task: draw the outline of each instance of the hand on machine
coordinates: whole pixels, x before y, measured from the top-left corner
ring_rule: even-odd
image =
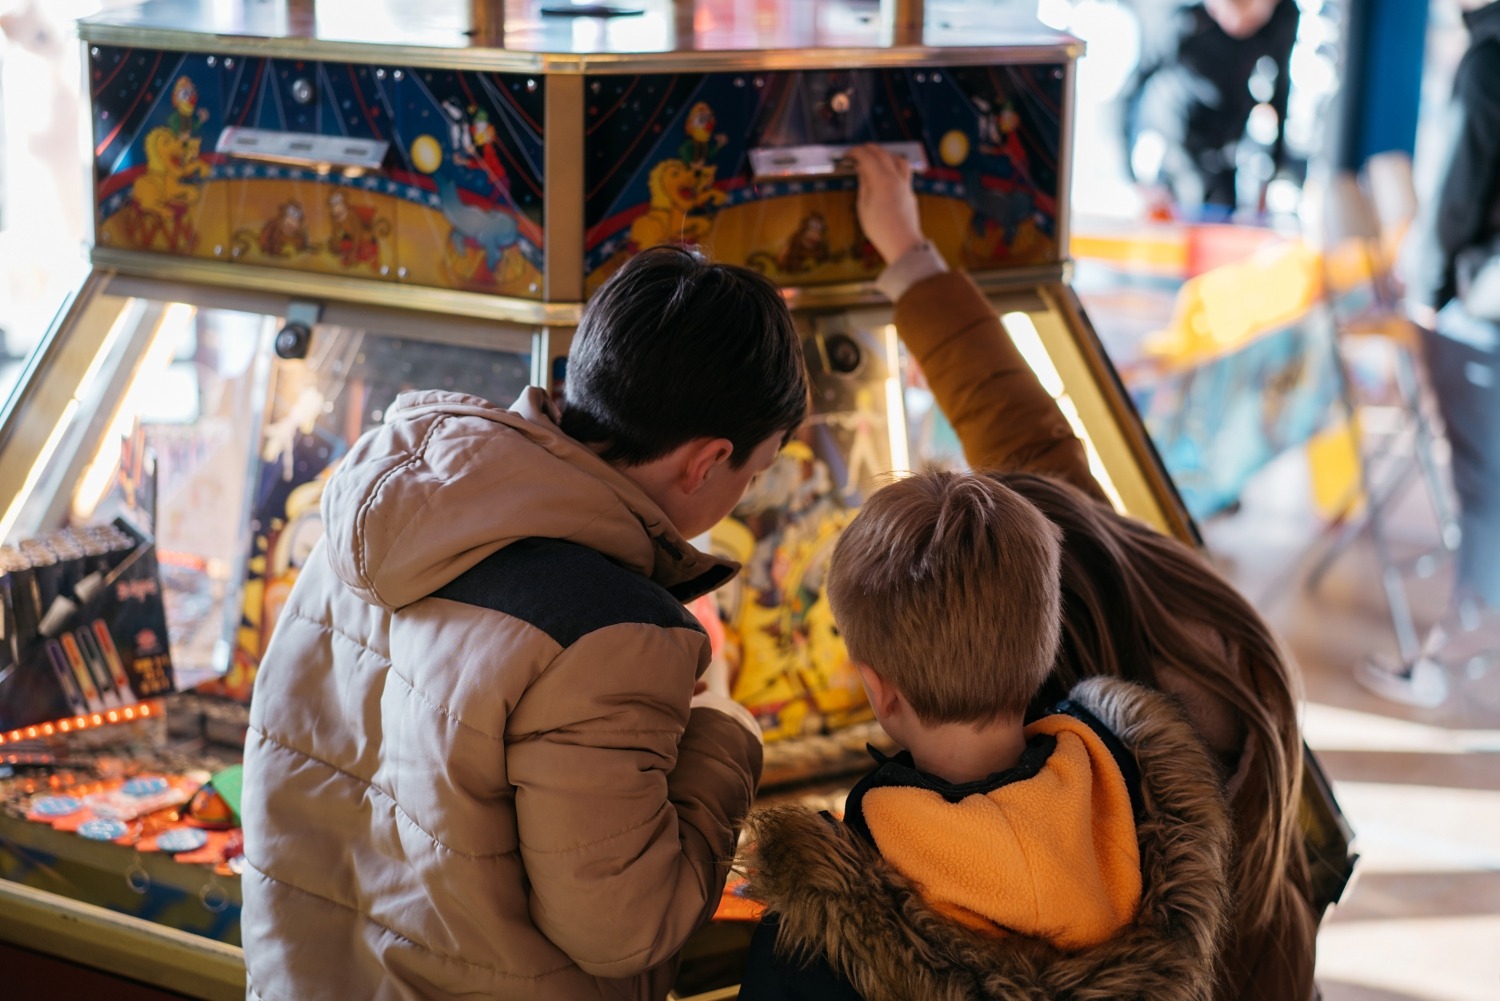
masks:
[[[865,234],[888,264],[894,263],[908,251],[924,242],[916,198],[912,185],[912,166],[907,160],[878,145],[868,144],[851,149],[847,155],[853,161],[859,182],[857,208],[859,222]]]

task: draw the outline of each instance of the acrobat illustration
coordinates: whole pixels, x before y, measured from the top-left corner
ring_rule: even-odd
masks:
[[[502,194],[509,194],[509,179],[498,153],[498,132],[489,119],[488,112],[476,105],[462,106],[453,97],[442,101],[440,107],[448,123],[449,147],[452,151],[455,165],[481,170],[487,174],[494,188]]]
[[[823,415],[821,422],[841,428],[850,434],[843,494],[851,498],[861,492],[861,485],[883,472],[877,434],[885,430],[886,418],[874,405],[869,388],[861,388],[857,391],[854,411]]]

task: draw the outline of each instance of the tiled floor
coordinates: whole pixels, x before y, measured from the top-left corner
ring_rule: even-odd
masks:
[[[1318,978],[1327,1001],[1497,1001],[1500,997],[1500,672],[1462,680],[1460,698],[1444,710],[1416,710],[1386,703],[1357,686],[1351,668],[1362,656],[1396,649],[1370,545],[1360,541],[1337,561],[1315,592],[1305,588],[1306,570],[1324,546],[1304,488],[1305,466],[1300,456],[1287,456],[1250,487],[1240,513],[1204,525],[1210,550],[1279,630],[1303,669],[1307,696],[1305,730],[1356,833],[1361,862],[1345,900],[1325,921],[1319,939]],[[1399,527],[1412,553],[1437,542],[1432,517],[1418,487],[1399,505]],[[1412,579],[1409,589],[1419,621],[1425,625],[1440,611],[1447,592],[1447,567],[1439,567],[1429,579]]]

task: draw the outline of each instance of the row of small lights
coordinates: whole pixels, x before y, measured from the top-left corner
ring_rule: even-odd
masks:
[[[150,703],[141,703],[137,705],[79,716],[57,721],[15,729],[7,733],[0,733],[0,745],[48,737],[59,733],[64,734],[110,724],[134,721],[151,717],[155,711]]]

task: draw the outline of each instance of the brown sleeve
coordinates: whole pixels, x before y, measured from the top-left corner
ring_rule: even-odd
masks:
[[[537,928],[589,975],[612,978],[634,977],[673,959],[690,935],[710,918],[720,897],[741,824],[753,798],[762,762],[761,743],[742,724],[720,711],[688,706],[697,666],[708,661],[708,641],[701,631],[622,622],[585,635],[557,655],[528,689],[507,720],[505,753],[509,780],[515,789],[515,807],[531,917]]]
[[[996,312],[966,274],[951,272],[931,276],[914,284],[895,304],[895,322],[899,333],[920,366],[940,408],[952,423],[971,466],[1045,474],[1064,480],[1100,500],[1108,500],[1089,471],[1085,447],[1006,333]]]

